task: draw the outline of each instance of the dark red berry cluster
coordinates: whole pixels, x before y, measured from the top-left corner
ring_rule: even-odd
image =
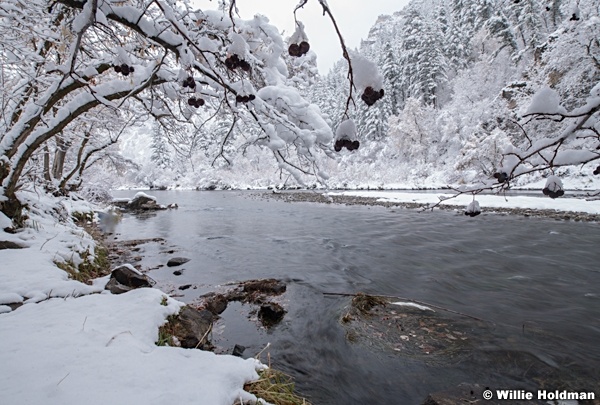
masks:
[[[551,190],[547,187],[542,190],[544,195],[546,195],[553,199],[560,197],[564,195],[564,191],[561,189],[555,190]]]
[[[493,177],[497,179],[498,183],[503,183],[507,181],[508,181],[508,177],[507,173],[503,172],[498,172],[493,174]]]
[[[192,89],[195,89],[196,85],[196,83],[193,77],[192,76],[188,76],[183,82],[183,87],[188,87]]]
[[[198,99],[194,97],[193,97],[189,99],[188,100],[188,105],[192,106],[196,108],[203,106],[205,103],[205,101],[201,98]]]
[[[384,96],[384,90],[382,89],[378,91],[375,91],[372,87],[368,86],[364,91],[361,97],[361,98],[368,106],[372,106],[377,101]]]
[[[360,142],[356,140],[352,141],[348,139],[338,139],[335,143],[334,148],[336,152],[340,152],[344,146],[345,147],[350,151],[358,149],[360,145]]]
[[[479,211],[465,211],[464,214],[468,216],[473,217],[480,215],[482,213]]]
[[[570,19],[570,21],[579,21],[580,19],[577,15],[576,13],[573,13]]]
[[[299,45],[294,43],[289,46],[288,51],[289,55],[295,57],[299,57],[306,54],[310,49],[310,44],[306,41],[302,41]]]
[[[250,64],[246,61],[242,59],[241,60],[237,54],[234,54],[230,56],[225,60],[225,64],[228,69],[233,70],[237,69],[238,67],[247,72],[248,71],[250,70]]]
[[[599,175],[600,173],[600,166],[599,166],[594,170],[593,174],[595,175]]]
[[[114,69],[117,73],[121,73],[124,76],[128,76],[129,74],[134,72],[134,68],[126,64],[122,64],[120,65],[116,65],[115,64]]]
[[[250,101],[252,101],[256,99],[255,95],[251,94],[250,95],[246,95],[242,96],[243,95],[237,95],[236,98],[236,102],[239,103],[246,103]]]

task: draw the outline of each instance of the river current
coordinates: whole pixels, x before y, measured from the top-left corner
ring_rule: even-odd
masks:
[[[235,344],[246,346],[244,357],[254,356],[268,344],[271,364],[295,377],[298,390],[315,404],[420,404],[429,393],[446,390],[465,382],[506,389],[535,389],[543,385],[540,375],[527,375],[536,361],[554,373],[573,377],[569,386],[594,391],[600,397],[600,225],[515,216],[486,214],[472,219],[451,211],[422,212],[407,209],[280,202],[245,192],[152,191],[160,204],[177,203],[180,208],[141,216],[126,214],[113,232],[118,240],[164,237],[166,244],[140,244],[142,268],[156,268],[148,273],[162,287],[178,292],[182,301],[193,302],[199,295],[222,288],[226,283],[261,278],[282,278],[289,286],[282,300],[287,313],[282,323],[268,330],[249,318],[246,305],[230,304],[213,332],[220,349],[230,352]],[[468,356],[437,364],[349,341],[340,319],[350,298],[322,294],[355,292],[402,297],[423,301],[484,319],[494,326],[479,332],[476,323],[470,330],[477,342]],[[176,277],[173,268],[161,267],[172,255],[190,258]],[[114,197],[131,197],[135,192],[118,190]],[[549,380],[547,389],[560,389],[559,380]],[[190,284],[194,287],[180,291],[177,287]]]

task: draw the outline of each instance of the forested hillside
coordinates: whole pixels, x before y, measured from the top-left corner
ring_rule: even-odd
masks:
[[[349,111],[358,128],[359,149],[320,157],[316,163],[329,177],[323,184],[332,187],[431,187],[472,183],[491,178],[504,164],[503,153],[511,146],[521,147],[560,130],[566,123],[558,117],[553,120],[527,120],[522,117],[536,92],[545,87],[555,90],[566,110],[581,107],[600,78],[600,37],[599,2],[595,0],[511,1],[415,0],[392,16],[380,16],[358,51],[377,64],[384,79],[385,96],[371,107],[359,101]],[[249,129],[240,127],[224,146],[210,142],[211,137],[200,133],[186,139],[170,139],[155,126],[149,126],[121,146],[124,155],[141,165],[142,170],[129,170],[125,183],[159,186],[263,186],[280,183],[295,184],[294,179],[274,165],[266,152],[246,142]],[[334,129],[344,118],[348,90],[347,63],[343,58],[327,75],[318,76],[315,64],[316,56],[312,52],[300,59],[288,58],[289,81],[320,107]],[[597,165],[591,164],[555,170],[566,180],[566,187],[596,188],[593,172]],[[599,143],[595,126],[585,138],[572,141],[574,148],[592,149]],[[228,132],[231,121],[218,119],[208,125],[205,133]],[[540,170],[516,180],[516,184],[528,184],[549,174],[550,170]],[[151,149],[138,147],[139,137],[151,145]],[[304,177],[307,184],[319,183],[310,177]]]
[[[600,78],[599,1],[536,0],[498,1],[491,0],[461,1],[413,0],[409,6],[391,16],[381,16],[359,50],[377,63],[385,79],[386,96],[371,108],[359,103],[354,117],[364,146],[359,152],[342,154],[339,170],[331,164],[332,181],[337,185],[369,183],[421,185],[472,182],[497,172],[503,165],[503,152],[512,145],[521,146],[558,132],[565,124],[558,115],[553,122],[522,119],[535,92],[545,87],[555,90],[567,111],[582,106]],[[311,88],[311,96],[336,126],[342,114],[345,83],[345,60]],[[593,183],[591,176],[597,165],[592,163],[581,169],[577,167],[556,171],[568,177],[579,175],[578,186]],[[573,147],[586,149],[598,145],[597,126],[573,142]],[[543,171],[519,180],[525,183],[549,172]]]

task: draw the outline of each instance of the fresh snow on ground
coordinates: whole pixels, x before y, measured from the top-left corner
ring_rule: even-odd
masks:
[[[177,313],[181,304],[169,298],[166,306],[160,304],[164,295],[160,290],[146,288],[119,295],[107,293],[90,295],[78,298],[53,299],[34,305],[26,305],[13,312],[0,316],[2,336],[0,391],[5,404],[41,404],[45,403],[66,404],[212,404],[232,405],[237,399],[255,400],[254,396],[243,391],[244,383],[258,377],[255,370],[259,365],[255,359],[245,359],[198,350],[166,347],[157,347],[158,329],[168,315]]]
[[[92,206],[80,200],[63,199],[58,201],[42,195],[22,193],[19,197],[30,205],[26,226],[15,234],[0,231],[0,239],[20,244],[26,248],[0,250],[0,328],[2,339],[0,350],[0,402],[8,404],[169,404],[231,405],[238,400],[253,404],[257,398],[243,390],[244,383],[258,378],[256,370],[263,367],[258,361],[197,350],[155,346],[159,328],[169,315],[177,313],[183,304],[152,288],[138,289],[122,295],[114,295],[103,290],[107,277],[96,281],[92,286],[69,279],[66,272],[57,268],[54,262],[81,260],[78,252],[94,252],[95,244],[89,235],[73,224],[69,217],[72,212],[90,212]],[[24,303],[14,312],[8,304]]]
[[[480,207],[485,208],[514,208],[548,210],[580,212],[592,214],[600,214],[600,200],[588,200],[581,198],[568,198],[564,197],[553,199],[543,196],[539,197],[519,196],[483,195],[478,195],[474,197],[479,203]],[[332,192],[328,195],[340,195],[375,198],[381,201],[394,202],[428,204],[435,204],[439,202],[440,198],[445,199],[456,195],[451,192],[443,192],[432,194],[421,194],[412,192],[392,191],[345,191],[343,192]],[[441,205],[446,205],[466,207],[473,201],[473,196],[469,194],[462,194],[462,195],[443,201]]]

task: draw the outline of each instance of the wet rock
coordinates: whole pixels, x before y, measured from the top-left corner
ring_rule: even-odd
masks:
[[[272,279],[266,279],[262,280],[253,280],[243,283],[243,291],[247,293],[257,293],[273,295],[280,295],[286,291],[286,284],[280,280]]]
[[[271,303],[266,303],[261,306],[258,312],[258,316],[264,326],[269,327],[273,326],[280,322],[283,318],[285,314],[285,311],[282,306],[273,302],[269,302]]]
[[[216,315],[218,315],[224,312],[228,305],[229,299],[225,296],[221,294],[210,294],[205,296],[205,303],[204,305],[205,309]]]
[[[168,208],[157,203],[155,198],[144,194],[140,193],[135,195],[133,199],[121,199],[113,200],[112,204],[124,210],[135,211],[149,211],[164,210]]]
[[[183,285],[178,288],[178,289],[184,291],[182,290],[186,290],[192,287],[192,285],[190,284],[185,284],[187,285]]]
[[[241,345],[236,344],[234,347],[232,354],[233,356],[242,357],[244,350],[245,352],[246,347]]]
[[[177,332],[177,337],[181,343],[181,347],[188,348],[199,348],[203,350],[210,349],[211,345],[207,338],[212,326],[214,318],[212,312],[205,310],[197,310],[188,306],[184,306],[181,310],[175,321],[175,327],[174,328]]]
[[[9,249],[21,249],[24,247],[22,246],[10,241],[0,241],[0,250]]]
[[[175,258],[171,258],[167,263],[167,267],[171,267],[179,266],[186,263],[190,261],[190,259],[181,257],[173,257]]]
[[[128,208],[134,210],[141,210],[160,209],[155,199],[148,196],[142,195],[138,195],[132,199],[128,204]]]
[[[105,287],[105,291],[106,290],[110,291],[113,294],[120,294],[125,293],[134,289],[134,288],[123,285],[119,283],[116,279],[112,278],[111,277]]]
[[[173,275],[177,276],[181,276],[183,272],[182,270],[177,270],[173,272]]]
[[[124,265],[116,268],[112,271],[110,279],[105,288],[115,294],[120,294],[137,288],[152,287],[154,281],[147,276],[142,274],[130,265]]]

